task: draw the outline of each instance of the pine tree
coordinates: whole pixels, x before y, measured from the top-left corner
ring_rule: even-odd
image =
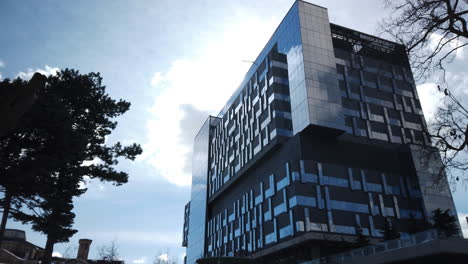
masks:
[[[451,215],[449,209],[448,209],[444,211],[439,208],[433,211],[433,223],[434,221],[433,227],[437,229],[439,236],[443,238],[447,238],[459,235],[460,230],[457,224],[457,217],[453,215]]]
[[[380,232],[383,234],[383,239],[384,241],[396,239],[400,238],[400,234],[395,226],[395,225],[392,224],[390,219],[386,217],[385,221],[384,230]]]
[[[116,127],[117,123],[111,119],[121,115],[129,109],[130,103],[122,100],[116,101],[108,96],[99,73],[80,74],[74,70],[64,69],[55,76],[50,76],[44,89],[38,95],[38,99],[34,106],[36,110],[27,112],[32,115],[40,113],[38,117],[24,123],[29,134],[35,136],[34,142],[40,142],[39,146],[23,153],[28,142],[23,141],[28,137],[17,137],[21,140],[6,145],[14,147],[16,156],[23,157],[17,164],[25,161],[32,162],[27,171],[34,176],[22,182],[24,186],[35,186],[34,190],[26,193],[34,196],[34,204],[27,206],[26,210],[13,212],[12,216],[22,222],[32,224],[33,229],[47,235],[47,240],[43,263],[50,263],[54,244],[67,241],[77,231],[72,228],[74,218],[73,209],[73,198],[80,195],[85,191],[79,188],[84,176],[119,185],[126,183],[128,179],[128,174],[114,169],[120,157],[132,160],[143,151],[138,144],[123,146],[118,142],[110,146],[105,144],[105,139]],[[0,162],[11,163],[9,159],[0,158]],[[25,171],[24,166],[5,166],[9,168],[17,167]],[[13,179],[16,174],[10,173],[8,179]],[[5,142],[11,142],[13,136],[7,138]],[[43,115],[47,109],[50,115]],[[4,185],[18,187],[18,184]],[[38,127],[45,126],[41,131]],[[43,107],[51,105],[55,107]],[[90,163],[84,166],[84,162]],[[35,213],[31,214],[31,208]],[[35,162],[39,160],[44,162]]]
[[[39,191],[39,182],[43,179],[49,177],[54,170],[62,164],[62,153],[54,152],[50,152],[60,144],[64,150],[72,146],[74,141],[66,138],[68,128],[65,121],[67,116],[65,109],[57,99],[52,96],[40,96],[26,113],[22,116],[20,121],[15,129],[5,137],[0,140],[0,185],[0,189],[4,193],[4,197],[1,202],[3,209],[2,220],[0,228],[0,244],[4,232],[10,211],[14,211],[23,205],[31,209],[36,201],[37,195]],[[13,81],[5,80],[1,82],[2,89],[20,89],[28,84],[25,81],[17,79]],[[38,93],[43,91],[39,89]]]
[[[354,243],[356,248],[359,248],[364,247],[370,245],[370,241],[368,237],[367,237],[363,234],[363,230],[361,227],[357,227],[356,230],[356,239]]]
[[[10,131],[16,127],[20,119],[26,111],[28,111],[35,100],[36,92],[42,90],[46,81],[46,77],[39,73],[35,73],[27,85],[20,85],[12,89],[9,79],[0,80],[0,138],[10,133]]]

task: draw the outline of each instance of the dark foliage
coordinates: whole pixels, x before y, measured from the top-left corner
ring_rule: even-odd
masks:
[[[0,138],[8,134],[11,130],[15,128],[20,119],[23,115],[32,105],[35,99],[36,92],[42,90],[46,81],[46,77],[40,73],[35,73],[27,85],[11,85],[10,79],[0,80]]]
[[[439,208],[433,211],[433,215],[432,217],[434,222],[433,227],[437,229],[439,236],[443,238],[447,238],[459,235],[460,231],[457,223],[458,219],[455,215],[451,215],[449,210],[448,209],[444,211]]]
[[[25,223],[31,223],[34,230],[44,233],[48,237],[44,262],[49,264],[54,244],[58,242],[65,242],[77,231],[72,228],[74,216],[73,210],[73,198],[82,194],[86,190],[79,187],[85,176],[119,185],[128,182],[128,173],[114,169],[120,157],[132,160],[142,152],[140,145],[123,146],[118,142],[111,146],[105,145],[105,139],[116,128],[117,122],[113,120],[127,111],[131,104],[122,100],[116,101],[108,96],[99,73],[80,74],[78,71],[66,69],[54,76],[50,76],[44,89],[38,92],[38,97],[31,110],[26,113],[18,129],[0,143],[6,154],[0,161],[6,170],[7,177],[0,183],[7,194],[12,193],[14,197],[27,197],[18,203],[18,207],[23,206],[23,210],[14,210],[10,216]],[[26,190],[21,193],[16,190],[17,186],[35,186]],[[16,80],[11,83],[24,86],[24,81]],[[25,202],[31,202],[24,209]],[[23,180],[18,184],[18,178]]]
[[[354,245],[357,249],[358,248],[364,247],[370,245],[370,241],[368,237],[363,234],[363,232],[362,228],[358,227],[356,230],[356,239]]]
[[[392,224],[391,220],[387,218],[386,220],[385,218],[385,223],[383,231],[381,232],[383,236],[383,241],[398,239],[400,238],[400,234],[395,225]]]
[[[52,171],[62,163],[61,158],[61,153],[53,153],[55,146],[65,144],[66,126],[61,122],[65,121],[66,115],[64,109],[54,97],[39,97],[31,107],[22,117],[16,128],[9,134],[0,140],[0,183],[1,190],[4,194],[2,201],[3,212],[2,223],[0,230],[1,235],[5,227],[8,214],[11,209],[14,213],[21,206],[25,206],[34,212],[34,205],[37,200],[37,195],[41,188],[40,182],[48,178]],[[0,83],[2,90],[21,89],[28,84],[24,80],[17,79],[13,81],[5,80]],[[67,144],[63,147],[69,147],[71,144]],[[57,120],[52,122],[49,120]]]

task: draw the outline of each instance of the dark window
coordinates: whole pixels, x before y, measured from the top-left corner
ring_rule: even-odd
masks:
[[[359,111],[360,109],[360,105],[359,101],[353,100],[354,99],[350,99],[343,97],[342,98],[342,105],[346,108],[355,110]]]
[[[391,87],[393,86],[393,83],[391,78],[383,77],[385,76],[380,76],[380,81],[381,85]]]
[[[371,113],[374,114],[383,116],[384,114],[384,110],[382,106],[380,106],[373,104],[369,104],[369,108]]]
[[[352,80],[358,80],[356,81],[360,80],[360,71],[352,68],[348,68],[348,77]]]
[[[421,116],[415,114],[405,113],[404,114],[405,121],[419,124],[420,122],[421,124]]]
[[[336,64],[337,72],[338,73],[342,75],[344,75],[344,66],[340,64]]]
[[[401,136],[401,128],[397,126],[389,126],[391,127],[392,135],[395,136]]]
[[[334,52],[335,50],[335,57],[341,59],[349,61],[351,58],[349,57],[351,57],[349,52],[339,49],[335,49]]]
[[[345,125],[349,127],[352,127],[353,126],[353,122],[352,119],[354,119],[350,116],[345,116]]]
[[[366,121],[359,118],[357,119],[356,120],[356,124],[359,129],[365,129],[363,130],[367,129],[367,126]]]
[[[353,93],[360,94],[360,85],[357,83],[351,82],[350,84],[349,82],[350,91]]]
[[[343,80],[339,80],[339,86],[340,90],[345,91],[346,91],[346,85],[344,81]]]
[[[396,119],[400,119],[400,115],[399,112],[393,109],[391,109],[387,108],[387,113],[389,118]]]
[[[375,83],[377,80],[377,75],[369,72],[364,71],[364,78],[367,82],[371,82]]]
[[[398,88],[402,90],[411,91],[413,90],[411,86],[408,82],[399,80],[396,80],[396,84],[397,88]]]
[[[375,122],[371,121],[370,124],[372,132],[373,131],[381,133],[387,133],[387,128],[385,124],[379,122]]]

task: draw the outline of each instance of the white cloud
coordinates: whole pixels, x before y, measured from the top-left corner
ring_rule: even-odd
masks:
[[[141,264],[146,263],[146,257],[142,257],[138,259],[132,261],[132,263],[137,264]]]
[[[435,49],[441,40],[442,39],[442,35],[437,33],[435,33],[430,36],[429,41],[429,48],[434,49]],[[447,46],[442,49],[442,52],[450,52],[450,50],[456,48],[464,43],[463,41],[450,41]],[[464,60],[465,58],[465,46],[454,51],[455,58],[459,60]],[[446,37],[444,40],[441,41],[445,41]]]
[[[5,63],[1,60],[0,61],[0,68],[4,68],[5,67]]]
[[[459,73],[447,72],[446,74],[446,78],[449,85],[450,90],[454,95],[458,97],[462,96],[467,96],[468,94],[468,76],[465,72]],[[463,98],[458,98],[458,100],[459,100]]]
[[[81,189],[82,190],[87,188],[87,183],[84,181],[80,181],[79,184],[79,189]]]
[[[79,182],[79,189],[84,189],[88,188],[88,186],[90,182],[90,177],[88,176],[84,176],[82,181]]]
[[[153,105],[149,111],[150,116],[147,122],[147,143],[143,145],[144,152],[140,159],[154,166],[158,173],[170,182],[182,186],[191,184],[191,155],[193,138],[201,127],[209,114],[217,115],[242,80],[251,64],[242,61],[245,60],[254,60],[268,40],[278,23],[277,19],[265,20],[245,15],[231,25],[226,26],[224,31],[206,39],[206,47],[196,49],[198,56],[190,59],[180,59],[173,62],[168,70],[163,72],[156,72],[149,83],[156,89],[161,91],[154,99]]]
[[[426,120],[430,122],[434,116],[438,107],[442,105],[443,103],[444,94],[438,91],[437,85],[434,83],[425,83],[417,86],[417,90],[421,103],[424,114]]]
[[[161,72],[156,72],[153,76],[150,83],[152,87],[156,87],[163,79],[163,75],[162,77]]]
[[[102,162],[102,160],[97,157],[96,157],[92,160],[84,160],[81,165],[81,166],[85,167],[93,165],[96,165]]]
[[[56,251],[52,253],[52,257],[64,258],[63,257],[63,256],[60,252],[56,252]]]
[[[30,68],[25,72],[19,72],[17,76],[18,77],[25,80],[29,80],[34,74],[34,73],[38,72],[42,74],[47,76],[52,75],[56,75],[57,73],[60,69],[56,67],[51,67],[47,65],[45,65],[45,69],[39,69],[34,70]]]
[[[85,167],[93,165],[97,165],[101,163],[103,163],[103,161],[97,157],[96,157],[92,160],[84,160],[81,165],[83,167]],[[84,180],[79,183],[79,188],[81,189],[90,188],[91,184],[91,178],[88,176],[84,176],[83,179]],[[105,189],[104,185],[102,184],[98,184],[96,189],[100,190],[101,191]]]
[[[443,106],[445,96],[443,92],[439,91],[436,83],[432,82],[428,82],[417,86],[418,93],[426,120],[430,123],[436,112],[438,107]],[[446,79],[448,87],[450,91],[462,104],[467,100],[468,92],[468,76],[465,74],[449,72],[446,72]]]
[[[467,221],[468,213],[458,213],[458,216],[461,227],[464,237],[468,239],[468,225]]]
[[[160,260],[165,261],[167,262],[169,259],[169,257],[167,253],[164,253],[158,256],[159,261]]]
[[[81,199],[91,199],[98,200],[105,199],[109,195],[109,191],[104,183],[96,179],[92,179],[88,176],[84,176],[82,181],[79,182],[79,189],[84,190],[82,189],[87,189],[86,193],[82,196],[81,195]]]

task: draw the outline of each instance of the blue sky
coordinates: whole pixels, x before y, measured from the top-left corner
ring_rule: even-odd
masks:
[[[122,162],[118,167],[130,173],[130,182],[124,186],[116,187],[98,182],[87,182],[88,192],[75,201],[76,227],[79,231],[71,240],[71,245],[76,245],[79,238],[93,239],[90,256],[95,258],[98,247],[116,239],[121,257],[128,263],[150,263],[154,257],[167,252],[178,260],[185,251],[180,245],[184,206],[189,199],[191,140],[208,114],[217,114],[241,80],[250,65],[242,60],[254,60],[292,4],[293,0],[238,1],[171,1],[157,0],[123,1],[119,0],[83,1],[27,1],[4,0],[0,2],[0,78],[11,78],[25,76],[38,69],[52,73],[55,69],[73,68],[85,73],[93,71],[100,72],[111,96],[132,102],[131,110],[119,119],[119,126],[107,141],[137,142],[143,145],[144,155],[135,162]],[[332,22],[372,34],[376,33],[377,23],[385,14],[379,1],[321,1],[313,2],[328,8]],[[465,51],[459,55],[450,69],[452,82],[457,82],[456,91],[460,98],[468,98],[468,79],[462,65],[466,65],[468,57]],[[419,86],[422,103],[428,117],[441,98],[433,95],[434,84],[430,82]],[[468,214],[467,193],[461,186],[454,195],[459,212]],[[39,245],[45,245],[45,237],[10,221],[7,227],[27,229],[28,240]],[[63,253],[68,244],[57,244],[54,251]]]

